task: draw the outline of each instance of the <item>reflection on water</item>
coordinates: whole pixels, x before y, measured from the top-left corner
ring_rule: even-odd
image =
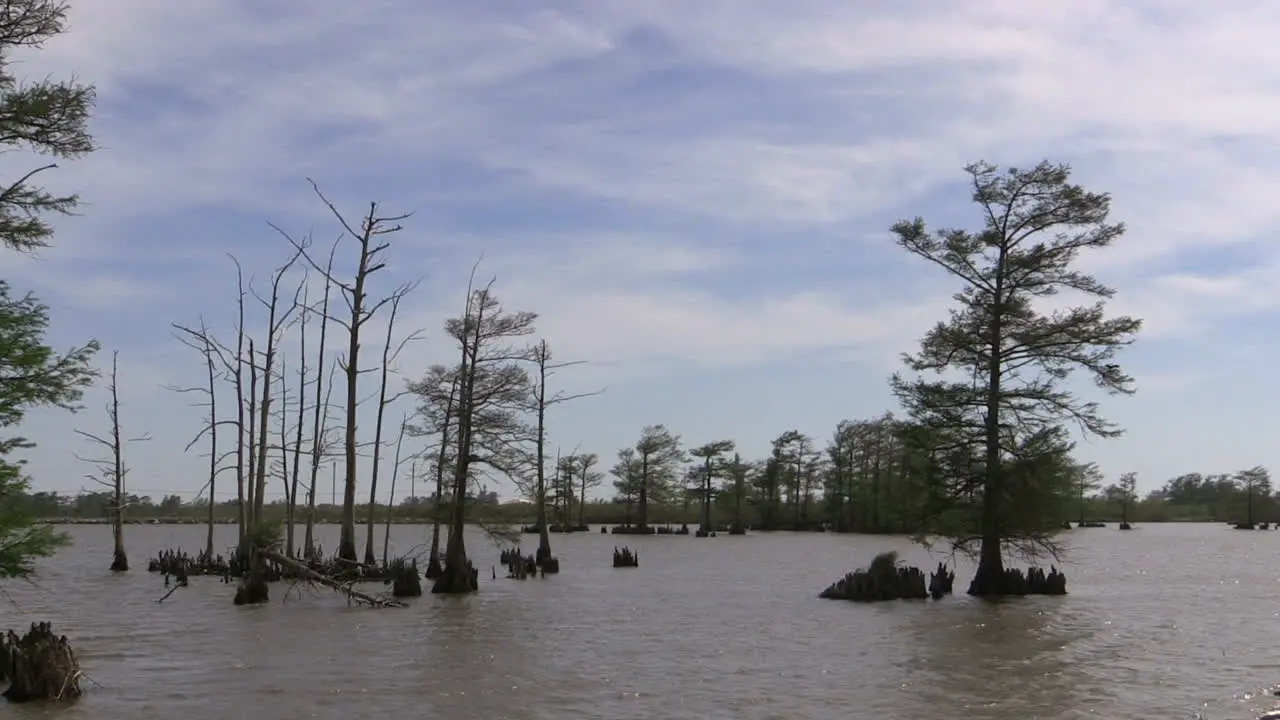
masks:
[[[542,581],[483,580],[480,594],[463,598],[424,597],[406,609],[352,609],[330,591],[306,590],[283,603],[285,585],[274,588],[272,605],[236,609],[228,587],[201,577],[161,605],[162,581],[141,571],[112,576],[107,527],[75,527],[76,545],[47,564],[38,585],[6,585],[15,604],[0,605],[0,626],[50,619],[75,642],[85,670],[97,683],[79,704],[55,713],[60,717],[280,718],[473,717],[494,718],[714,718],[739,719],[963,717],[977,720],[1180,717],[1249,718],[1277,704],[1264,690],[1280,679],[1274,640],[1280,617],[1272,559],[1280,548],[1280,533],[1233,533],[1217,525],[1150,526],[1124,535],[1108,528],[1073,532],[1069,596],[989,603],[960,596],[943,601],[866,606],[818,600],[815,594],[836,577],[890,548],[912,563],[931,568],[937,561],[903,540],[880,537],[781,534],[700,540],[686,537],[626,538],[645,558],[639,570],[613,570],[610,560],[615,539],[594,533],[552,538],[566,572]],[[202,529],[189,526],[133,526],[126,537],[136,567],[161,548],[201,546]],[[392,543],[409,549],[428,537],[424,527],[396,526]],[[480,567],[497,563],[497,550],[477,537],[468,541]],[[19,707],[17,717],[45,716],[46,708]],[[324,527],[321,542],[336,547],[336,527]],[[231,545],[234,529],[220,526],[219,543]],[[964,588],[971,569],[962,566],[957,585]]]

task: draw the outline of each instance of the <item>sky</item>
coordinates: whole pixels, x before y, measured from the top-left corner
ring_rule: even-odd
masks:
[[[291,247],[269,224],[327,247],[339,228],[306,180],[312,178],[341,211],[357,219],[374,200],[388,214],[407,213],[373,293],[421,280],[401,309],[400,332],[424,331],[394,364],[393,388],[456,355],[440,324],[458,311],[475,261],[508,309],[539,312],[538,331],[561,361],[584,361],[552,379],[565,393],[605,392],[553,408],[548,419],[552,447],[611,458],[648,424],[664,423],[691,444],[732,438],[746,457],[764,456],[771,438],[794,427],[825,442],[839,420],[870,418],[896,407],[885,380],[947,306],[956,282],[896,247],[887,229],[898,219],[922,216],[933,226],[976,227],[963,167],[976,159],[1025,168],[1043,159],[1072,164],[1075,182],[1113,195],[1113,217],[1130,228],[1113,249],[1088,259],[1088,268],[1118,289],[1113,310],[1145,318],[1145,331],[1120,360],[1138,380],[1135,397],[1100,398],[1105,412],[1128,431],[1118,440],[1081,440],[1079,456],[1098,463],[1110,481],[1133,470],[1146,491],[1183,472],[1229,472],[1259,464],[1278,467],[1274,330],[1280,317],[1280,245],[1272,235],[1280,215],[1280,6],[1266,2],[930,0],[852,3],[835,0],[563,0],[382,0],[293,3],[240,0],[72,0],[68,32],[15,66],[21,77],[77,78],[98,87],[92,130],[102,149],[45,175],[50,188],[83,196],[80,216],[58,219],[55,246],[36,257],[0,256],[0,274],[51,306],[53,344],[66,348],[94,337],[119,354],[125,434],[151,436],[126,448],[133,492],[194,496],[207,481],[201,447],[183,451],[205,412],[173,389],[202,382],[201,358],[172,338],[171,323],[206,323],[225,341],[234,334],[235,255],[260,288]],[[23,431],[40,446],[28,455],[36,488],[68,492],[96,488],[77,457],[94,451],[74,430],[105,431],[104,390],[98,387],[80,414],[35,411]],[[0,168],[11,177],[38,160],[9,153]],[[390,409],[388,437],[414,407],[406,399]],[[364,358],[377,359],[383,318],[364,343]],[[372,414],[365,412],[360,434],[372,437]],[[232,497],[228,475],[217,498]]]

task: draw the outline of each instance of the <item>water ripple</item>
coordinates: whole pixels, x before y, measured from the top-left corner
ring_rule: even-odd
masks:
[[[553,538],[566,573],[546,580],[488,582],[482,569],[482,593],[466,598],[423,597],[404,610],[354,609],[329,590],[305,592],[260,608],[234,608],[228,586],[200,577],[160,605],[160,580],[139,570],[122,577],[109,574],[109,533],[103,527],[76,527],[76,546],[49,562],[37,584],[10,583],[1,625],[51,620],[74,640],[86,672],[102,685],[69,709],[15,708],[17,716],[218,718],[354,718],[416,715],[532,719],[693,717],[758,720],[937,716],[939,707],[974,720],[1167,717],[1252,718],[1278,704],[1272,693],[1280,676],[1270,639],[1280,617],[1276,573],[1269,561],[1280,547],[1280,533],[1231,533],[1218,525],[1151,525],[1131,534],[1100,530],[1073,532],[1070,596],[989,603],[960,596],[944,602],[860,606],[816,600],[816,591],[881,550],[895,549],[909,562],[930,567],[937,561],[904,540],[882,537],[780,534],[700,541],[681,537],[627,538],[643,557],[640,569],[615,571],[608,565],[614,539],[592,534]],[[127,539],[136,564],[162,547],[202,545],[202,529],[188,526],[130,526]],[[407,549],[424,541],[426,528],[398,526],[392,544]],[[480,567],[497,564],[497,550],[475,538],[470,543]],[[233,528],[219,527],[219,546],[233,543]],[[335,527],[324,527],[322,544],[336,546]]]

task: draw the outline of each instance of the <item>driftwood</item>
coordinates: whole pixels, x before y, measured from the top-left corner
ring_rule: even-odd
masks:
[[[302,562],[292,559],[272,550],[259,550],[259,554],[265,559],[275,563],[294,572],[296,577],[324,585],[347,595],[349,600],[360,601],[372,607],[405,607],[405,604],[396,600],[372,596],[354,589],[349,583],[345,584],[311,569]]]

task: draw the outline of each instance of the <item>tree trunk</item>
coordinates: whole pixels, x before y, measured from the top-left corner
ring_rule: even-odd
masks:
[[[210,413],[210,458],[209,481],[209,501],[205,549],[206,563],[214,558],[214,537],[215,511],[217,506],[216,491],[216,479],[218,472],[218,437],[217,433],[218,423],[216,395],[216,376],[213,358],[213,350],[207,332],[203,337],[205,355],[208,373]]]
[[[1001,376],[1002,329],[1000,320],[1004,299],[1002,295],[1002,269],[1001,276],[997,276],[989,351],[987,401],[985,424],[985,457],[981,525],[981,545],[978,567],[969,590],[969,595],[986,596],[1002,595],[1005,586],[1002,550],[1003,535],[1000,520],[1003,485],[1003,470],[1000,444]],[[1003,269],[1003,256],[1000,265]]]
[[[330,404],[332,387],[331,374],[327,393],[323,387],[329,304],[333,284],[331,280],[334,256],[337,248],[336,242],[330,252],[325,274],[324,290],[320,314],[320,332],[317,352],[311,460],[307,515],[304,539],[304,558],[315,559],[314,529],[316,498],[316,487],[325,443],[324,438],[326,430],[326,411]]]
[[[360,265],[356,276],[351,300],[352,312],[346,363],[346,415],[344,439],[345,455],[345,483],[338,557],[353,562],[357,560],[355,541],[355,511],[357,472],[357,425],[359,368],[358,363],[361,316],[363,311],[364,291],[367,269],[368,244],[366,240],[362,251]]]
[[[256,469],[257,465],[256,454],[260,449],[255,439],[255,433],[257,413],[257,365],[255,359],[255,345],[253,339],[249,337],[248,342],[249,360],[248,364],[250,380],[249,387],[246,437],[247,441],[247,462],[248,478],[246,495],[247,511],[247,522],[250,527],[257,523],[256,510]],[[242,551],[247,559],[248,547],[242,545]]]
[[[708,533],[712,531],[711,520],[712,467],[710,457],[705,462],[703,483],[701,517],[701,530]]]
[[[546,378],[544,365],[537,396],[536,459],[536,503],[537,523],[539,530],[539,545],[535,554],[535,561],[539,565],[552,556],[546,507],[547,499],[544,462],[545,458],[545,386]]]
[[[647,530],[648,524],[648,488],[650,480],[649,475],[649,459],[647,453],[641,455],[641,480],[639,488],[638,507],[638,527],[642,530]]]

